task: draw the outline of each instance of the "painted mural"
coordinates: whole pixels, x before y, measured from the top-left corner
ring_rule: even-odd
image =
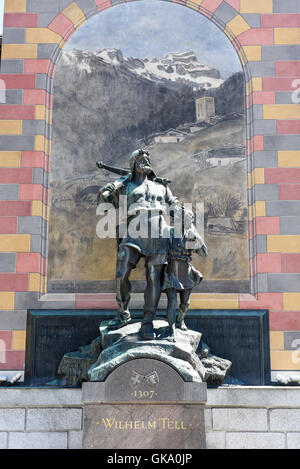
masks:
[[[96,160],[127,169],[129,156],[133,150],[141,147],[149,150],[154,168],[159,176],[171,179],[170,189],[185,203],[204,202],[204,234],[209,253],[208,259],[194,257],[193,263],[205,276],[200,291],[231,292],[246,292],[249,288],[245,130],[244,80],[237,54],[223,32],[203,16],[180,5],[150,0],[142,2],[118,5],[93,17],[72,37],[65,48],[56,70],[54,92],[52,169],[51,176],[51,205],[49,231],[48,291],[90,292],[113,291],[116,252],[114,239],[101,240],[96,235],[96,198],[99,187],[116,178],[113,174],[96,168]],[[142,291],[144,268],[142,262],[132,276],[135,291]]]

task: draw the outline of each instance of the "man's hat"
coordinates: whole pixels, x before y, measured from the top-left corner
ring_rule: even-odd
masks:
[[[146,151],[142,149],[137,149],[139,150],[135,150],[130,156],[129,162],[131,171],[133,171],[135,162],[137,157],[141,155],[144,155],[150,163],[150,156],[149,152]]]

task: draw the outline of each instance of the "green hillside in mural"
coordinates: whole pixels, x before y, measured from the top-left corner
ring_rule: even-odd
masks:
[[[146,146],[150,152],[154,168],[160,176],[172,179],[171,189],[182,201],[194,203],[203,201],[205,208],[205,239],[211,255],[205,260],[195,257],[193,262],[196,267],[200,268],[206,279],[215,280],[230,279],[242,282],[243,288],[248,279],[246,175],[244,121],[243,114],[231,114],[222,117],[213,124],[203,124],[191,132],[187,130],[195,124],[183,124],[176,129],[184,136],[178,143],[162,143],[156,142],[169,133],[164,131],[149,134],[141,140],[132,138],[131,147]],[[97,221],[96,213],[96,193],[101,185],[114,179],[114,175],[105,171],[99,171],[93,167],[97,159],[101,159],[102,154],[93,155],[90,174],[82,173],[87,165],[86,151],[77,163],[82,165],[81,175],[51,182],[52,195],[50,233],[49,272],[50,282],[54,280],[101,281],[114,279],[115,271],[115,240],[101,240],[96,237],[95,229]],[[109,163],[128,168],[128,158],[130,151],[117,157],[103,158]],[[142,263],[133,274],[132,279],[142,279],[144,275]],[[229,159],[231,164],[213,166],[211,161],[216,160],[221,163]],[[198,157],[201,152],[208,156],[205,162]],[[187,184],[188,179],[192,184]]]

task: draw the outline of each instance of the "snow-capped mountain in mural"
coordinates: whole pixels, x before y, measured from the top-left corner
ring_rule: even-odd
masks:
[[[54,83],[53,134],[53,158],[59,158],[60,166],[54,166],[52,173],[56,181],[63,178],[95,171],[95,155],[100,153],[105,161],[112,164],[121,155],[126,155],[135,147],[141,145],[140,140],[147,139],[150,135],[177,128],[178,126],[196,122],[195,99],[208,94],[214,97],[216,114],[221,116],[232,113],[243,113],[243,74],[235,74],[223,81],[218,71],[201,64],[193,52],[170,53],[162,59],[141,59],[126,57],[119,49],[105,49],[99,52],[87,50],[71,49],[63,52],[56,70]],[[71,158],[76,160],[75,170],[70,163]],[[84,152],[85,158],[80,157]]]
[[[187,51],[176,53],[170,53],[163,58],[143,59],[127,57],[118,49],[104,49],[98,52],[86,51],[75,49],[63,53],[63,60],[67,63],[77,66],[81,71],[85,71],[90,74],[95,72],[102,66],[108,64],[121,69],[123,73],[127,71],[149,80],[156,82],[171,82],[179,84],[184,84],[192,86],[194,90],[216,88],[220,86],[224,81],[221,77],[219,70],[207,66],[200,62],[193,51]]]

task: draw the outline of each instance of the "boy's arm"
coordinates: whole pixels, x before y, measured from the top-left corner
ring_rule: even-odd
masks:
[[[202,246],[202,247],[196,250],[195,252],[199,255],[203,257],[207,257],[208,255],[208,251],[207,247],[204,242]]]
[[[207,257],[208,253],[208,251],[207,247],[202,238],[195,228],[194,224],[192,224],[191,228],[185,233],[186,239],[189,245],[189,246],[194,252],[203,257]]]

